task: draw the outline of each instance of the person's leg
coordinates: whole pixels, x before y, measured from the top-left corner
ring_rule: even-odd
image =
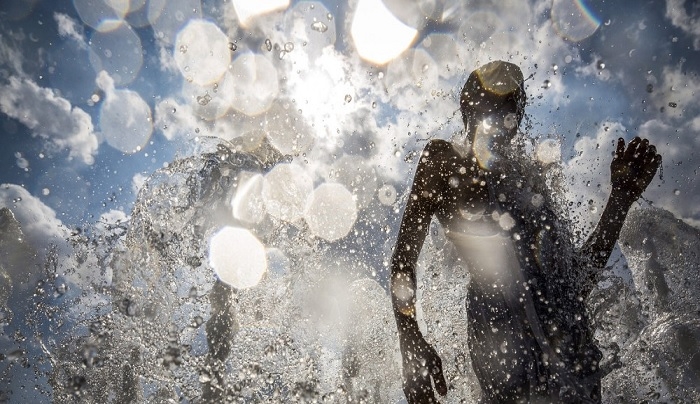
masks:
[[[543,381],[538,380],[538,350],[534,340],[522,324],[518,324],[499,295],[494,297],[482,294],[468,298],[469,333],[468,338],[472,366],[482,390],[482,403],[513,403],[528,402],[531,394],[538,386],[547,381],[545,376]]]

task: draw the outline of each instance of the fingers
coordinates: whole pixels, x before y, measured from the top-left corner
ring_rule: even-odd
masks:
[[[647,149],[647,152],[645,156],[644,154],[644,161],[645,165],[649,165],[649,164],[653,163],[654,159],[658,156],[656,152],[656,147],[653,145],[649,145]]]
[[[636,154],[637,156],[637,150],[642,141],[643,140],[639,137],[635,137],[632,141],[630,141],[626,150],[624,154],[624,158],[628,160],[629,160],[633,159]]]
[[[647,150],[649,146],[649,142],[648,139],[642,139],[642,140],[638,146],[634,157],[643,158],[647,155],[646,154]]]
[[[617,159],[621,159],[623,156],[625,149],[625,142],[623,138],[619,138],[618,140],[614,158]]]
[[[411,380],[404,385],[404,393],[409,404],[416,404],[437,403],[430,381],[430,376],[426,374],[425,376],[416,375],[415,379]]]
[[[404,372],[404,393],[410,404],[438,403],[434,393],[436,391],[443,396],[447,394],[447,385],[444,377],[441,360],[437,353],[433,351],[432,347],[429,347],[423,364],[411,368],[410,372]],[[433,389],[433,382],[436,387]]]

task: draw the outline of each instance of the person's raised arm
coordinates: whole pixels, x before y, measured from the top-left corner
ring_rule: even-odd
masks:
[[[651,145],[648,140],[635,137],[629,144],[626,150],[624,139],[620,138],[611,165],[611,180],[612,190],[605,208],[595,229],[580,251],[579,256],[585,266],[596,276],[596,270],[604,267],[618,238],[628,212],[632,205],[641,195],[654,177],[661,162],[661,156],[657,154],[655,146]]]
[[[400,345],[403,362],[403,389],[409,403],[427,403],[436,401],[431,381],[434,380],[436,390],[442,395],[446,394],[447,388],[442,371],[441,360],[432,346],[427,343],[420,331],[416,319],[415,299],[416,295],[416,283],[415,266],[432,218],[443,196],[445,156],[447,148],[451,147],[446,141],[433,140],[425,147],[419,162],[401,223],[399,233],[392,257],[391,268],[391,296],[400,339]]]

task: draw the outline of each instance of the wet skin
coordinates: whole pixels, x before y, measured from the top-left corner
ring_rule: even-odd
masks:
[[[417,168],[409,199],[406,206],[392,260],[391,288],[393,305],[399,332],[401,353],[403,360],[403,381],[404,391],[409,403],[421,403],[436,402],[435,392],[445,396],[447,389],[440,357],[420,332],[415,316],[415,266],[431,220],[434,215],[447,231],[459,223],[459,219],[465,211],[477,214],[489,205],[489,189],[492,176],[478,162],[473,151],[463,152],[453,144],[440,140],[433,140],[425,147]],[[597,226],[586,242],[575,254],[576,270],[585,272],[584,277],[593,285],[600,269],[604,267],[616,242],[628,211],[653,179],[662,159],[654,147],[645,139],[636,137],[626,147],[624,139],[619,139],[611,165],[612,192]],[[492,134],[491,145],[496,160],[511,146],[510,142],[517,132],[517,125],[509,124],[509,114],[518,114],[516,103],[511,100],[482,100],[476,105],[462,105],[465,123],[472,145],[480,123],[489,118],[489,128]],[[518,372],[535,365],[533,355],[525,354],[515,359],[519,363],[510,369],[497,368],[485,373],[476,370],[486,401],[514,402],[533,399],[535,395],[527,375],[517,377]],[[487,344],[477,345],[479,336],[470,335],[471,354],[475,369],[485,369],[489,360],[487,352],[479,352],[479,347],[485,350]],[[509,338],[518,340],[520,344],[535,344],[536,326],[529,329],[515,327]],[[515,375],[507,385],[501,385],[498,394],[488,390],[493,384],[493,378],[500,375],[503,380],[506,371]],[[488,325],[479,323],[479,318],[470,318],[470,330]],[[554,398],[558,392],[544,391],[540,398]],[[592,395],[591,402],[599,401],[599,396]]]

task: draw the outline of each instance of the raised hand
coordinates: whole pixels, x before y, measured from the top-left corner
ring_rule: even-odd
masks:
[[[641,195],[654,177],[659,166],[662,160],[660,155],[656,153],[656,147],[650,144],[648,140],[635,137],[629,144],[625,150],[625,139],[619,138],[617,145],[616,152],[611,164],[611,175],[612,191],[611,195],[615,198],[621,198],[631,203],[637,200]]]
[[[417,329],[401,331],[400,343],[403,362],[403,390],[409,404],[437,403],[434,393],[435,389],[443,397],[447,392],[447,387],[443,373],[441,360],[434,348],[428,343]],[[432,381],[436,386],[433,390]]]

